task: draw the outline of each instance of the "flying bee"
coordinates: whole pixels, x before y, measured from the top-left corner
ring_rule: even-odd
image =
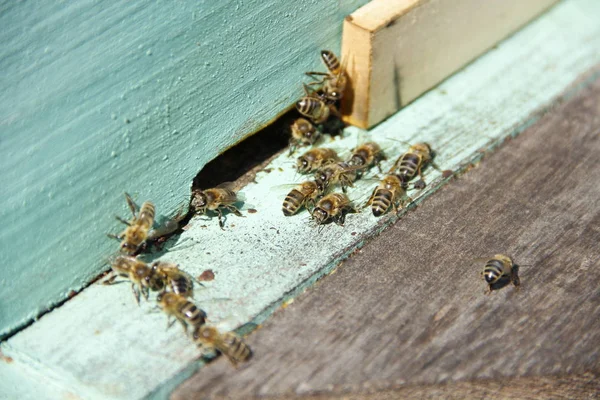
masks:
[[[144,202],[138,214],[136,216],[137,207],[129,195],[130,194],[125,193],[127,203],[132,212],[133,216],[132,221],[127,221],[119,217],[115,218],[126,225],[127,225],[126,229],[118,235],[108,234],[109,237],[122,241],[120,247],[122,252],[133,254],[142,246],[148,238],[149,232],[153,225],[155,214],[155,206],[150,202]]]
[[[371,205],[371,209],[374,216],[378,217],[384,214],[391,206],[397,214],[398,207],[406,193],[402,186],[402,180],[397,175],[391,174],[384,177],[375,189],[366,204],[366,206]]]
[[[315,128],[315,127],[311,122],[304,118],[297,118],[291,126],[290,149],[289,155],[293,154],[298,146],[313,145],[320,136],[321,132]]]
[[[315,181],[320,191],[323,193],[331,186],[340,183],[343,192],[346,193],[346,187],[353,187],[353,183],[357,177],[357,171],[362,167],[354,167],[345,162],[336,162],[325,166],[318,170],[315,175]]]
[[[197,214],[205,214],[209,211],[215,211],[218,215],[219,225],[222,230],[224,226],[222,208],[226,209],[235,214],[236,216],[243,217],[240,211],[234,205],[238,200],[237,193],[227,187],[231,184],[229,183],[224,183],[214,188],[204,190],[194,189],[192,195],[191,206]]]
[[[405,190],[408,186],[408,182],[414,178],[418,174],[420,178],[414,185],[415,188],[420,189],[424,188],[426,184],[423,179],[422,170],[430,164],[433,164],[433,160],[435,153],[427,143],[418,143],[409,147],[408,151],[399,157],[392,168],[389,172],[390,174],[398,170],[397,174],[401,178],[403,187]]]
[[[346,214],[356,212],[350,201],[346,195],[341,193],[332,193],[321,198],[311,212],[312,218],[316,221],[317,225],[325,224],[331,221],[335,222],[338,225],[343,226]]]
[[[315,181],[305,181],[297,186],[288,193],[283,203],[282,209],[284,216],[291,216],[297,213],[304,205],[307,209],[314,206],[318,198],[322,193],[319,189],[319,187]]]
[[[483,277],[489,286],[489,294],[500,284],[507,279],[516,287],[520,286],[520,280],[518,276],[518,267],[508,255],[496,254],[493,258],[487,261],[482,272]]]
[[[193,280],[188,274],[178,268],[179,266],[169,263],[159,261],[152,264],[152,270],[155,275],[157,280],[161,280],[164,287],[170,287],[171,292],[179,295],[185,298],[189,297],[193,298]]]
[[[238,336],[232,332],[221,333],[214,327],[205,325],[201,325],[194,333],[193,338],[199,347],[213,350],[215,349],[227,357],[232,364],[237,367],[238,363],[247,361],[252,357],[252,352],[249,346]]]
[[[188,335],[188,326],[193,327],[193,332],[197,330],[200,326],[204,324],[206,319],[206,313],[184,297],[178,294],[170,292],[163,292],[158,295],[157,300],[159,307],[168,315],[167,330],[177,320],[182,324],[185,334]],[[172,315],[176,320],[169,321]]]
[[[320,97],[327,102],[334,103],[342,99],[348,80],[345,70],[334,53],[328,50],[323,50],[321,53],[321,58],[328,71],[327,73],[319,72],[307,72],[306,75],[316,80],[308,84],[311,85],[322,85]],[[317,77],[319,76],[323,77],[319,80]]]
[[[306,174],[313,172],[326,165],[339,161],[341,161],[336,151],[334,149],[317,147],[309,150],[299,157],[297,159],[296,164],[296,168],[299,173]]]
[[[366,142],[353,150],[348,163],[351,166],[361,167],[363,171],[370,168],[374,165],[379,165],[380,162],[385,159],[385,155],[381,148],[377,143],[373,142]],[[360,174],[362,171],[357,172]]]
[[[111,264],[113,274],[110,278],[103,282],[103,284],[113,284],[115,279],[119,276],[128,278],[131,282],[131,286],[134,297],[139,306],[140,292],[147,301],[149,294],[149,290],[157,291],[163,289],[165,283],[159,277],[155,275],[153,269],[144,262],[132,256],[118,256]]]

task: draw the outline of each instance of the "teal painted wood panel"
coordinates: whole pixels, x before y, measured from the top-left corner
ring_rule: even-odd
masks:
[[[116,1],[40,2],[6,2],[0,6],[0,78],[0,183],[5,195],[0,198],[0,322],[0,338],[80,288],[100,272],[117,245],[105,237],[105,233],[123,230],[113,218],[114,214],[129,215],[122,194],[127,191],[140,201],[150,199],[156,203],[158,214],[171,215],[188,199],[192,179],[210,159],[268,122],[300,96],[302,74],[319,66],[319,48],[339,50],[343,18],[367,1],[363,0],[330,1],[318,0],[301,2],[272,0],[228,1],[186,1],[171,2]]]
[[[368,133],[349,127],[343,139],[332,142],[332,146],[347,148],[355,145],[358,137],[372,137],[386,146],[392,159],[406,149],[393,140],[429,141],[439,153],[438,163],[442,169],[458,170],[481,157],[481,150],[492,149],[508,136],[516,135],[536,121],[544,110],[583,73],[600,63],[600,27],[595,16],[600,15],[600,3],[594,0],[566,0],[485,55]],[[254,183],[244,189],[247,200],[258,212],[242,218],[229,216],[225,232],[218,229],[216,220],[192,219],[188,229],[162,258],[178,263],[189,273],[196,276],[209,267],[215,271],[215,280],[195,292],[195,300],[207,313],[211,322],[224,329],[242,326],[241,331],[247,331],[263,321],[278,307],[334,268],[339,261],[395,220],[391,215],[377,220],[368,212],[348,216],[345,228],[327,225],[320,234],[310,225],[306,213],[286,219],[280,210],[284,194],[277,185],[298,181],[285,154],[273,161],[271,173],[261,172]],[[118,399],[165,398],[171,388],[200,366],[197,350],[177,326],[165,332],[166,316],[154,311],[152,301],[136,307],[128,284],[107,286],[94,285],[1,345],[2,353],[13,358],[12,367],[34,372],[65,390],[87,399]],[[436,191],[444,182],[439,172],[431,169],[425,174],[430,186],[423,192],[409,194],[419,201]],[[364,199],[372,191],[373,183],[359,181],[349,193],[353,199]]]

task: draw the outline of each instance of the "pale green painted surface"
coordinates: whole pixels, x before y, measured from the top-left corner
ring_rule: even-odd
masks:
[[[392,158],[404,151],[404,147],[385,138],[396,138],[412,142],[426,140],[439,151],[438,163],[442,169],[458,169],[481,155],[478,150],[493,147],[507,136],[516,134],[540,117],[536,112],[544,109],[579,76],[600,62],[600,3],[595,0],[567,0],[478,60],[369,133],[389,149]],[[260,323],[285,298],[292,296],[334,266],[338,260],[392,220],[390,216],[377,220],[368,212],[348,216],[345,228],[329,225],[319,234],[309,225],[306,213],[287,219],[279,211],[285,192],[275,186],[297,180],[290,166],[290,161],[285,155],[272,162],[273,172],[259,174],[257,182],[244,189],[247,202],[259,211],[244,218],[228,217],[226,231],[219,230],[215,220],[194,219],[177,244],[164,258],[181,264],[182,268],[194,275],[212,267],[217,277],[196,293],[196,301],[208,314],[211,321],[225,330],[249,323]],[[45,376],[61,387],[87,399],[135,399],[144,397],[163,398],[173,384],[196,368],[196,350],[178,327],[165,331],[166,317],[152,311],[152,302],[136,306],[127,284],[106,287],[95,285],[2,345],[2,351],[16,360],[11,366]],[[348,129],[346,138],[330,145],[348,149],[357,142],[357,129]],[[365,199],[373,185],[362,181],[349,193],[351,197]],[[426,177],[430,187],[420,197],[433,193],[441,173],[430,169]]]
[[[123,230],[113,218],[114,214],[128,215],[122,192],[129,191],[138,201],[153,200],[160,214],[173,214],[189,195],[190,182],[201,168],[222,151],[276,116],[301,95],[302,72],[320,67],[318,49],[329,48],[338,52],[343,18],[368,0],[329,1],[253,0],[243,1],[83,1],[71,2],[4,2],[0,9],[0,184],[4,193],[0,201],[0,337],[84,285],[106,267],[102,265],[117,245],[103,234]]]

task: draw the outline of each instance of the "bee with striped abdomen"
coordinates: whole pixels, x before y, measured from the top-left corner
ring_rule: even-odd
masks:
[[[168,316],[170,320],[172,315],[175,319],[167,322],[167,328],[171,327],[173,323],[177,320],[182,324],[185,334],[188,335],[188,326],[192,327],[194,332],[204,324],[206,319],[206,313],[184,297],[178,294],[170,292],[164,292],[158,295],[157,300],[159,306]]]
[[[318,170],[315,175],[315,181],[321,192],[324,193],[330,187],[338,183],[340,183],[343,192],[345,193],[347,187],[353,187],[353,183],[357,177],[357,171],[362,167],[354,167],[345,162],[335,162],[327,165]]]
[[[346,214],[357,212],[346,195],[341,193],[330,193],[319,200],[311,212],[312,218],[316,221],[317,225],[325,224],[331,221],[335,222],[338,225],[343,226],[345,220]]]
[[[291,216],[298,212],[303,207],[312,208],[318,198],[322,194],[316,182],[312,181],[306,181],[297,186],[288,193],[283,203],[282,208],[283,214],[286,216]]]
[[[375,189],[365,206],[371,205],[371,209],[374,216],[378,217],[387,212],[390,207],[397,213],[399,204],[401,205],[402,199],[405,195],[405,191],[402,186],[402,181],[397,175],[391,174],[384,177]]]
[[[205,349],[216,350],[226,356],[233,365],[237,367],[238,363],[247,361],[252,357],[252,352],[249,346],[238,336],[232,332],[220,333],[215,327],[204,325],[202,325],[194,332],[193,339],[201,349]]]
[[[117,220],[128,226],[124,231],[117,235],[111,234],[106,234],[110,237],[121,241],[120,250],[129,254],[135,253],[148,239],[149,232],[153,225],[155,214],[155,206],[150,202],[144,202],[138,214],[137,212],[137,207],[129,195],[130,194],[125,193],[126,200],[129,207],[132,212],[133,216],[132,220],[128,221],[116,216]]]
[[[303,97],[296,103],[296,107],[299,113],[306,117],[310,119],[316,124],[321,124],[325,122],[329,117],[332,112],[332,107],[319,98],[314,95],[308,95]]]
[[[430,164],[432,164],[435,154],[428,143],[417,143],[419,144],[412,145],[407,152],[401,155],[397,160],[389,173],[396,173],[401,178],[403,187],[405,190],[408,186],[408,182],[413,179],[418,174],[420,178],[413,186],[418,189],[423,189],[426,185],[423,179],[422,170]]]
[[[515,264],[511,257],[497,253],[493,258],[487,261],[482,272],[483,277],[489,286],[489,294],[500,285],[508,280],[510,282],[516,287],[520,286],[520,280],[518,276],[518,265]]]
[[[332,149],[328,148],[317,147],[309,150],[299,157],[297,159],[296,164],[296,168],[299,173],[306,174],[311,173],[326,165],[339,161],[341,161],[336,151]]]
[[[343,97],[348,81],[348,79],[344,68],[334,53],[328,50],[323,50],[321,53],[321,58],[328,71],[327,73],[319,72],[308,72],[305,74],[316,80],[308,84],[311,85],[322,85],[320,90],[321,92],[320,97],[327,102],[334,103],[338,101]],[[316,78],[321,76],[321,79]]]
[[[291,126],[290,149],[289,155],[293,154],[297,147],[301,146],[310,145],[314,144],[320,136],[320,131],[316,129],[314,125],[311,122],[304,118],[297,118]]]
[[[361,174],[365,170],[370,168],[374,165],[379,165],[380,161],[385,160],[385,155],[380,147],[377,143],[373,142],[367,142],[359,146],[354,149],[350,158],[347,163],[351,166],[361,167],[361,170],[357,173]]]
[[[222,230],[224,226],[222,209],[226,209],[235,214],[237,216],[244,217],[234,204],[238,201],[237,193],[229,188],[230,183],[224,183],[214,188],[203,190],[195,189],[192,193],[191,207],[192,207],[196,214],[205,214],[209,211],[215,211],[218,215],[219,225]]]
[[[164,282],[158,277],[154,273],[153,269],[146,263],[131,256],[119,256],[111,262],[112,275],[106,280],[101,283],[106,284],[113,284],[115,280],[118,276],[124,277],[131,281],[131,286],[134,297],[139,306],[140,293],[148,300],[150,290],[157,291],[164,289]]]
[[[156,277],[155,279],[162,281],[165,288],[170,288],[171,292],[179,295],[185,298],[189,297],[193,299],[193,280],[187,273],[179,269],[177,265],[160,261],[152,263],[152,270]]]

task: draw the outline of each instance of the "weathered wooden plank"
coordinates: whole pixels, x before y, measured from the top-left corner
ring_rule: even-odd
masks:
[[[556,2],[556,0],[500,0],[486,1],[484,7],[479,0],[374,0],[362,7],[346,18],[342,40],[342,52],[352,84],[352,94],[345,97],[343,106],[344,118],[348,123],[364,128],[369,128],[382,121],[490,48]]]
[[[133,193],[137,199],[155,201],[159,214],[172,215],[188,197],[190,185],[197,172],[218,154],[269,122],[302,95],[301,83],[304,72],[319,67],[319,50],[326,47],[339,52],[343,18],[368,0],[292,2],[255,0],[236,2],[183,0],[173,4],[166,2],[85,0],[76,2],[4,2],[0,7],[0,155],[0,185],[6,195],[0,198],[0,294],[0,338],[85,285],[104,268],[106,258],[117,246],[104,235],[123,228],[112,219],[115,214],[129,215],[123,200],[123,191]]]
[[[598,244],[600,240],[600,134],[600,79],[590,89],[550,112],[538,123],[506,145],[409,214],[338,267],[330,276],[282,310],[248,339],[257,357],[234,374],[223,358],[198,373],[173,394],[172,399],[225,397],[250,399],[256,396],[281,396],[323,393],[343,394],[407,388],[390,394],[411,398],[444,394],[451,398],[480,397],[485,393],[508,398],[580,398],[598,393],[598,380],[584,379],[584,385],[561,383],[558,378],[533,378],[554,375],[600,373],[600,304]],[[479,274],[482,267],[474,258],[507,252],[520,263],[521,290],[509,286],[488,296]],[[446,386],[412,387],[416,385],[487,378],[488,383],[450,384],[450,393]],[[530,381],[562,386],[561,390],[536,392]],[[380,396],[357,396],[353,398],[384,398]]]
[[[537,112],[545,107],[583,72],[600,61],[600,29],[592,15],[600,5],[589,0],[575,0],[566,2],[454,77],[369,133],[389,149],[390,162],[406,148],[390,138],[408,141],[428,140],[436,148],[443,149],[437,161],[443,169],[458,169],[479,156],[481,149],[494,147],[508,135],[515,135],[537,117]],[[336,265],[338,261],[395,220],[391,215],[377,220],[367,213],[349,216],[345,229],[328,225],[318,236],[318,245],[314,244],[316,234],[305,213],[293,218],[283,217],[280,208],[285,191],[275,187],[300,179],[290,167],[291,160],[283,155],[272,162],[268,170],[257,174],[256,183],[244,188],[248,206],[258,211],[243,218],[229,216],[225,232],[219,229],[216,221],[199,217],[192,220],[186,232],[167,248],[164,259],[179,263],[184,270],[195,276],[207,268],[213,269],[217,278],[195,293],[195,300],[208,314],[211,321],[224,330],[241,326],[246,330],[264,321],[281,302],[297,294]],[[197,350],[176,328],[165,332],[165,317],[159,313],[152,313],[152,302],[136,307],[127,284],[109,287],[92,286],[2,345],[3,352],[14,359],[12,366],[38,372],[48,380],[86,399],[162,397],[170,388],[197,368]],[[443,177],[438,171],[431,170],[425,175],[430,187],[419,194],[411,193],[414,199],[421,199],[436,190]],[[346,136],[330,144],[347,150],[358,141],[357,129],[349,129]],[[364,180],[349,192],[352,197],[363,198],[371,192],[373,183]],[[530,59],[534,48],[539,58]],[[559,28],[566,25],[573,27],[564,31]]]

